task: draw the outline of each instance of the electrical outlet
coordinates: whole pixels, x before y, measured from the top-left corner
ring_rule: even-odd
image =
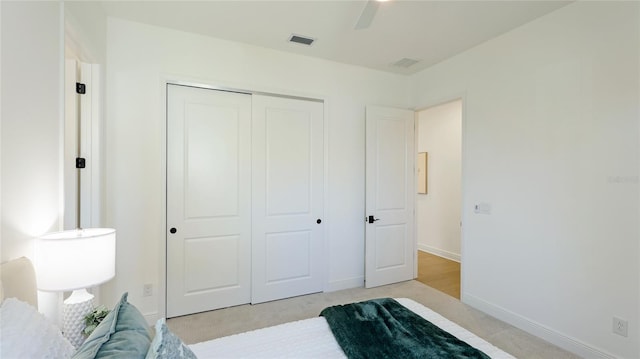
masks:
[[[150,296],[153,294],[153,285],[151,284],[144,284],[143,289],[143,297]]]
[[[615,317],[613,317],[613,333],[626,337],[628,336],[628,322],[625,320]]]

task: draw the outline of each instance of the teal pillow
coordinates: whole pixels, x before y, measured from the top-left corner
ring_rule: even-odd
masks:
[[[163,359],[167,358],[174,359],[182,358],[191,359],[196,359],[195,354],[182,342],[180,338],[170,331],[166,324],[165,319],[159,319],[156,324],[156,335],[151,344],[145,359]]]
[[[128,293],[124,293],[119,301],[113,309],[91,334],[74,354],[73,359],[112,358],[144,358],[149,348],[151,341],[151,334],[150,329],[142,315],[136,307],[127,302]]]

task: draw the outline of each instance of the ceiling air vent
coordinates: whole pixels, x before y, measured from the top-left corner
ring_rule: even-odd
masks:
[[[289,39],[290,42],[296,43],[309,46],[312,45],[315,40],[315,39],[298,35],[292,34],[290,38]]]
[[[404,58],[400,60],[392,64],[392,65],[397,67],[408,68],[414,65],[420,61],[421,60],[417,60],[408,58]]]

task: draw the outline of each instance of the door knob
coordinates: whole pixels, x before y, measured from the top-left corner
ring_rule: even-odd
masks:
[[[375,218],[373,217],[375,216],[372,215],[368,216],[368,223],[374,223],[376,221],[380,220],[379,218]]]
[[[175,234],[177,232],[176,228],[171,228],[170,231],[171,234]]]
[[[319,224],[323,221],[321,219],[317,219],[316,223]]]

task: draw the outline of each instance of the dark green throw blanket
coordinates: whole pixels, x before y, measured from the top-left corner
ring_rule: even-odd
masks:
[[[490,358],[484,353],[462,341],[416,314],[391,298],[382,298],[358,303],[328,307],[322,311],[320,315],[325,317],[332,331],[334,336],[348,358]]]

